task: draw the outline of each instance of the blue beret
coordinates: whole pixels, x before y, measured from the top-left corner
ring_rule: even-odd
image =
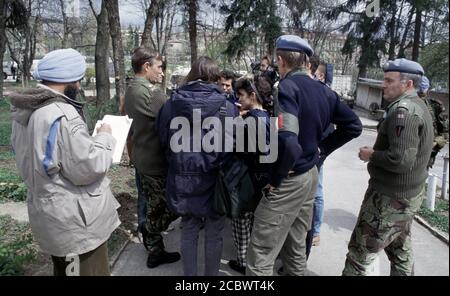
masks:
[[[415,74],[420,75],[424,75],[424,71],[422,66],[418,63],[413,61],[402,58],[401,59],[397,59],[393,61],[389,61],[385,64],[383,68],[384,72],[397,72]]]
[[[423,93],[427,92],[428,91],[430,87],[430,83],[429,79],[425,76],[424,77],[423,75],[422,80],[420,84],[419,91]]]
[[[284,35],[279,37],[276,41],[276,49],[279,50],[291,51],[304,53],[310,57],[314,54],[314,50],[312,48],[305,39],[303,39],[295,35]]]

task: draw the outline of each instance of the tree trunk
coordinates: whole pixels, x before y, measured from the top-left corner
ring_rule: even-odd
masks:
[[[6,0],[0,0],[0,64],[4,65],[3,64],[3,59],[6,48],[6,8],[7,10]],[[3,97],[3,84],[4,82],[3,71],[2,71],[0,79],[0,99],[4,98]]]
[[[171,36],[172,36],[173,25],[174,19],[176,12],[176,8],[174,3],[174,5],[171,9],[173,10],[168,14],[166,22],[164,38],[164,43],[161,52],[161,54],[165,56],[166,54],[166,50],[168,42],[169,41]]]
[[[63,49],[68,47],[69,31],[69,27],[67,15],[65,9],[65,7],[64,0],[59,0],[61,12],[63,20],[63,32],[62,47]]]
[[[97,107],[110,99],[110,93],[109,70],[108,64],[109,64],[109,54],[105,54],[109,52],[109,41],[110,39],[109,34],[108,13],[105,5],[105,1],[102,1],[101,10],[98,16],[96,16],[97,20],[97,33],[96,37],[95,58],[96,89],[97,93],[96,103]]]
[[[189,34],[191,53],[191,66],[197,59],[197,6],[197,0],[186,0],[187,7],[189,16],[188,27],[189,25]]]
[[[125,94],[125,76],[124,55],[121,32],[121,28],[120,21],[118,0],[109,0],[105,2],[106,8],[108,12],[108,16],[110,33],[112,41],[113,53],[113,60],[115,73],[116,97],[117,103],[119,100],[119,98]]]
[[[33,61],[34,60],[36,43],[36,33],[37,27],[40,21],[39,17],[35,17],[34,22],[32,27],[29,21],[24,30],[25,44],[25,49],[23,54],[22,75],[22,80],[23,86],[28,87],[31,76],[30,72]],[[27,21],[32,19],[32,4],[30,0],[27,9],[28,9],[27,14]]]
[[[366,78],[367,74],[367,66],[363,65],[360,65],[359,67],[358,78]]]
[[[410,11],[407,23],[405,27],[401,42],[399,48],[400,46],[399,52],[397,56],[397,58],[404,58],[405,56],[406,43],[407,37],[409,30],[410,24],[411,26],[412,17],[414,13],[414,9],[413,7]]]
[[[421,36],[422,20],[422,10],[418,7],[417,6],[416,11],[415,25],[414,38],[413,44],[412,59],[414,61],[418,61],[419,57],[420,43]]]
[[[428,12],[426,11],[425,10],[422,23],[421,34],[421,43],[420,43],[422,48],[425,47],[425,42],[427,30],[427,24]]]
[[[397,42],[396,35],[396,19],[397,7],[396,2],[392,2],[394,3],[391,3],[391,9],[392,17],[389,23],[389,43],[390,41],[388,53],[389,59],[390,60],[394,60],[395,58],[395,50]]]
[[[144,30],[142,36],[141,46],[145,47],[152,48],[151,36],[153,29],[153,25],[161,4],[161,0],[152,0],[150,6],[147,11],[147,15]]]

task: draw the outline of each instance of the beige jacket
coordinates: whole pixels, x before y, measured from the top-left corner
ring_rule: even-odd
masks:
[[[95,249],[106,241],[120,224],[117,211],[119,205],[109,188],[110,180],[105,176],[111,165],[115,141],[109,133],[100,133],[94,137],[89,136],[86,124],[75,108],[68,103],[68,98],[41,85],[41,88],[29,90],[25,93],[11,95],[12,111],[12,130],[11,141],[16,157],[17,168],[28,189],[27,203],[30,222],[34,236],[43,251],[49,254],[62,257],[71,254],[82,254]]]

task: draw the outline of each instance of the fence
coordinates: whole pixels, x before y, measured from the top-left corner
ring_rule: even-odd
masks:
[[[442,178],[434,174],[430,173],[428,180],[427,193],[425,203],[426,207],[432,211],[434,211],[435,207],[436,189],[439,179],[441,180],[441,198],[448,200],[448,196],[447,192],[448,184],[449,156],[448,152],[444,157],[444,164]]]

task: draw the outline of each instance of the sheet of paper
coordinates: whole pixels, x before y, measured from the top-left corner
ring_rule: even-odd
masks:
[[[105,115],[103,119],[98,121],[97,122],[92,136],[95,136],[97,133],[97,128],[101,126],[102,122],[111,125],[112,131],[112,135],[116,141],[116,146],[113,155],[113,163],[120,163],[128,134],[132,123],[133,119],[131,119],[127,116],[121,116]]]

